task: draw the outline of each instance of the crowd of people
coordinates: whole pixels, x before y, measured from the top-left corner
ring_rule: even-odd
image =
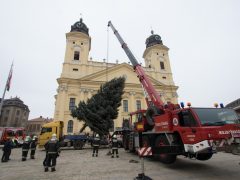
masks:
[[[57,134],[52,134],[52,136],[50,140],[46,142],[44,146],[46,154],[44,161],[43,160],[44,171],[48,173],[49,169],[50,167],[52,172],[56,171],[56,167],[57,159],[60,153],[60,144],[57,138]],[[38,140],[37,136],[33,136],[32,139],[30,136],[26,136],[26,137],[22,145],[22,161],[26,161],[27,159],[28,153],[30,150],[30,159],[35,159],[35,154]],[[10,159],[11,152],[12,150],[16,145],[14,141],[15,140],[8,137],[4,145],[3,149],[2,162],[8,162]],[[114,158],[114,153],[118,159],[119,155],[118,154],[118,143],[116,135],[113,135],[109,144],[111,145],[112,151],[110,154],[113,155],[110,157]],[[98,153],[100,144],[100,137],[97,133],[93,138],[92,147],[93,145],[93,150],[92,157],[98,157]]]

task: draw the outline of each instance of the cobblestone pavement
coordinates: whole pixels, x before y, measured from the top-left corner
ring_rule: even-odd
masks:
[[[99,157],[91,157],[93,151],[89,148],[81,150],[74,150],[70,149],[62,150],[60,157],[57,160],[56,172],[45,172],[42,163],[45,156],[45,152],[37,149],[35,161],[28,158],[25,162],[21,162],[21,149],[13,149],[10,162],[5,163],[0,163],[0,179],[3,180],[60,180],[131,180],[140,173],[141,169],[140,159],[136,155],[126,152],[122,149],[120,149],[120,158],[112,158],[107,155],[109,149],[100,149]],[[203,162],[195,160],[191,160],[180,156],[175,164],[169,165],[160,164],[160,162],[149,159],[144,159],[145,170],[145,174],[155,180],[195,180],[206,179],[213,180],[211,179],[237,180],[240,176],[240,156],[223,153],[217,153],[211,160]],[[129,160],[135,160],[140,162],[138,163],[130,163]]]

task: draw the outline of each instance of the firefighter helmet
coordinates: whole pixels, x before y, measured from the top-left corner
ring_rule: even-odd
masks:
[[[96,134],[97,139],[99,136],[99,134]]]
[[[30,136],[26,136],[25,140],[26,142],[30,141]]]

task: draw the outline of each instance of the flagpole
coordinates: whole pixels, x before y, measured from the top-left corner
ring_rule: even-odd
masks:
[[[1,116],[2,108],[5,95],[6,91],[8,87],[8,84],[11,82],[9,82],[13,67],[13,63],[12,63],[8,76],[6,84],[4,90],[0,105],[0,118]]]

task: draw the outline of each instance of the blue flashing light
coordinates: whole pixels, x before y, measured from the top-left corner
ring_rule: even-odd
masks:
[[[182,101],[180,104],[181,108],[184,108],[184,103]]]
[[[220,107],[223,108],[224,108],[224,107],[223,103],[220,103]]]

